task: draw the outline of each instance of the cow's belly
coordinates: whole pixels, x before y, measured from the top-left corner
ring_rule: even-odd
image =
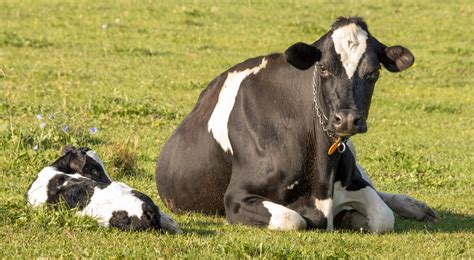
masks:
[[[206,214],[225,214],[224,205],[224,194],[230,180],[231,172],[230,158],[222,150],[214,140],[210,139],[210,133],[202,131],[199,138],[182,136],[179,132],[170,138],[168,142],[163,149],[157,161],[156,180],[159,195],[166,207],[175,212],[183,212],[187,211],[200,212]],[[193,140],[191,144],[189,140]]]

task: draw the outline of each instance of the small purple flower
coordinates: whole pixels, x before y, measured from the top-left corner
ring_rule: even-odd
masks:
[[[40,123],[40,128],[43,129],[46,127],[46,121],[45,123],[44,121]]]
[[[33,148],[34,151],[38,151],[39,150],[39,146],[37,143]]]
[[[37,114],[36,117],[38,120],[43,120],[43,116],[41,114]]]
[[[90,128],[89,129],[89,133],[92,134],[96,134],[98,130],[95,126]]]
[[[69,126],[68,125],[64,125],[62,129],[66,134],[69,130]]]

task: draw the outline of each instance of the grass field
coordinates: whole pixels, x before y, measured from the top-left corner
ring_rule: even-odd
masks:
[[[0,178],[0,257],[8,256],[167,257],[299,258],[303,256],[324,257],[458,257],[472,258],[474,241],[474,125],[473,54],[474,42],[472,1],[178,1],[143,1],[136,3],[121,1],[95,1],[59,2],[47,0],[29,1],[3,0],[0,4],[0,131],[1,135]],[[70,211],[31,210],[26,205],[24,194],[39,170],[57,157],[63,144],[86,145],[98,151],[112,176],[152,196],[164,211],[168,212],[157,198],[154,176],[155,159],[173,130],[191,110],[200,92],[210,80],[229,67],[250,57],[282,51],[297,41],[312,42],[324,33],[336,17],[343,15],[359,15],[365,17],[371,33],[387,45],[403,44],[417,56],[415,66],[400,75],[383,71],[373,97],[368,133],[354,137],[360,160],[380,190],[408,194],[426,202],[438,212],[440,219],[436,224],[397,219],[394,233],[379,235],[350,232],[278,232],[248,227],[227,225],[223,218],[197,214],[173,215],[185,232],[181,237],[151,232],[123,232],[98,227],[92,220],[78,218]],[[41,128],[38,113],[46,124]]]

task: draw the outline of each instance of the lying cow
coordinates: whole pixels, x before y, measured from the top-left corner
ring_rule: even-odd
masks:
[[[387,47],[370,34],[364,20],[357,18],[338,18],[329,31],[313,44],[297,43],[287,49],[284,54],[279,53],[253,58],[234,66],[217,77],[203,90],[195,107],[174,132],[164,147],[157,161],[156,180],[158,191],[166,206],[174,212],[194,211],[212,214],[225,214],[228,222],[286,230],[318,228],[332,230],[335,226],[380,233],[393,230],[394,225],[393,211],[402,216],[418,219],[435,219],[433,211],[425,204],[403,195],[378,193],[368,177],[355,160],[355,149],[345,149],[350,136],[367,131],[366,120],[368,116],[372,93],[382,65],[390,72],[399,72],[413,65],[414,57],[409,50],[401,46]]]
[[[112,181],[106,171],[102,162],[94,151],[84,148],[77,149],[66,145],[63,151],[63,155],[50,166],[43,168],[38,175],[37,179],[32,183],[27,193],[28,203],[34,207],[46,204],[50,206],[57,205],[62,199],[68,208],[78,208],[81,216],[87,215],[97,219],[99,224],[106,227],[110,226],[125,230],[134,230],[157,229],[174,233],[181,233],[177,224],[169,217],[161,212],[151,199],[144,194],[131,188],[124,183]]]

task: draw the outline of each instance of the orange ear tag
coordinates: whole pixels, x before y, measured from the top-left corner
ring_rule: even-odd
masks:
[[[330,146],[327,152],[328,155],[332,155],[335,152],[339,145],[341,141],[341,137],[338,137],[334,143]]]

